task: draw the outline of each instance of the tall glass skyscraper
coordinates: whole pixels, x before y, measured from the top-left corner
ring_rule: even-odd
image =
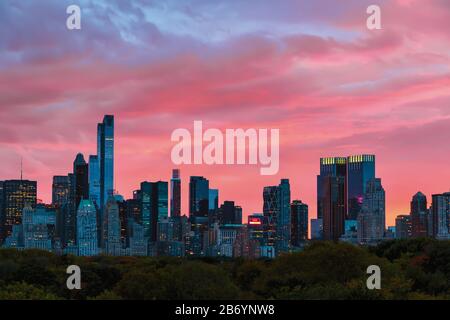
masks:
[[[99,160],[97,155],[90,155],[89,158],[89,199],[93,201],[97,206],[100,206],[100,165]]]
[[[381,179],[377,178],[373,178],[367,182],[364,195],[361,212],[359,212],[357,219],[358,223],[357,226],[358,242],[364,244],[375,244],[383,239],[385,231],[385,191],[381,183]]]
[[[170,216],[173,217],[179,217],[181,214],[181,187],[180,170],[175,168],[172,172],[172,176],[170,188],[171,188],[170,193]]]
[[[105,115],[102,123],[98,124],[98,141],[100,144],[98,147],[99,151],[98,155],[100,166],[100,207],[104,208],[103,207],[108,199],[109,195],[113,195],[114,185],[114,116],[110,115]]]
[[[198,216],[207,217],[209,209],[209,181],[203,177],[199,176],[191,176],[189,186],[189,210],[190,216]]]
[[[157,223],[162,219],[168,217],[168,182],[159,181],[157,182],[142,182],[139,194],[141,206],[141,216],[140,220],[144,228],[144,236],[150,239],[150,241],[157,241]]]
[[[308,221],[309,223],[308,214],[308,205],[299,200],[294,200],[291,204],[291,244],[296,247],[299,247],[307,241],[308,237]]]
[[[348,212],[347,219],[356,220],[358,215],[361,211],[365,192],[366,194],[366,188],[370,180],[375,178],[375,155],[359,155],[349,156],[347,159],[347,184]]]
[[[412,227],[412,237],[415,238],[427,237],[428,233],[428,216],[427,199],[425,195],[421,192],[417,192],[413,197],[411,201],[411,211],[410,211]]]
[[[264,203],[263,205],[265,241],[267,246],[275,246],[277,254],[279,252],[287,251],[289,248],[291,232],[290,199],[290,187],[288,179],[282,179],[278,186],[268,186],[263,188],[263,199]]]

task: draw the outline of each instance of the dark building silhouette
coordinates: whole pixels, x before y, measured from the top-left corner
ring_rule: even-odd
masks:
[[[427,198],[422,192],[418,192],[412,197],[411,204],[411,212],[410,210],[412,229],[412,237],[414,238],[427,237],[428,233],[427,224],[428,226],[428,217]]]
[[[242,224],[242,209],[240,206],[236,206],[234,201],[224,201],[224,203],[220,206],[219,211],[219,223],[222,224]]]
[[[341,176],[330,176],[322,178],[322,186],[321,193],[322,197],[321,201],[323,212],[323,234],[324,240],[329,240],[338,241],[338,240],[342,234],[343,236],[345,229],[346,205],[347,203],[345,195],[346,188],[345,177]]]
[[[396,238],[399,239],[407,239],[411,238],[412,234],[412,228],[411,219],[410,215],[398,215],[396,218]]]
[[[73,171],[75,182],[74,188],[75,198],[75,205],[77,210],[79,205],[81,200],[89,200],[89,186],[88,182],[89,180],[88,165],[85,160],[83,154],[79,153],[74,161],[73,166]]]
[[[29,206],[34,209],[36,207],[37,199],[37,181],[21,180],[7,180],[3,182],[3,210],[2,215],[0,218],[0,224],[2,227],[2,233],[0,236],[0,242],[1,242],[12,233],[12,227],[22,223],[22,211],[25,206]]]
[[[52,204],[56,206],[61,208],[62,207],[67,203],[69,202],[70,194],[70,180],[68,176],[54,176],[53,178],[52,189]]]
[[[175,168],[172,172],[171,186],[169,187],[171,188],[170,195],[170,216],[173,217],[179,217],[181,214],[181,187],[180,170]]]
[[[432,194],[432,203],[431,207],[432,221],[433,237],[434,237],[440,240],[450,240],[450,191],[442,194]]]
[[[190,216],[207,217],[209,210],[209,181],[203,177],[199,176],[191,176],[189,186],[189,210]]]
[[[140,220],[144,228],[144,236],[149,238],[151,242],[157,240],[157,223],[163,218],[168,217],[168,182],[159,181],[157,182],[142,182],[139,194],[140,205],[140,213],[141,215]]]
[[[327,177],[342,177],[344,181],[344,192],[346,198],[347,190],[347,185],[346,181],[347,171],[347,158],[343,157],[330,157],[326,158],[320,158],[320,173],[317,177],[317,218],[322,219],[323,217],[325,201],[324,195],[325,187],[325,182]],[[347,210],[347,208],[344,209]]]
[[[307,241],[308,237],[308,222],[309,224],[308,215],[308,205],[299,200],[294,200],[291,204],[291,245],[296,247],[300,247]]]

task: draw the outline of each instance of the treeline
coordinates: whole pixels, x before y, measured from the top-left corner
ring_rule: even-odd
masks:
[[[429,239],[387,241],[369,249],[341,243],[316,242],[302,252],[283,255],[274,260],[254,260],[194,259],[163,257],[89,257],[59,256],[46,252],[35,250],[21,251],[6,249],[0,250],[0,299],[188,299],[450,299],[450,241],[438,241]],[[82,290],[68,290],[66,286],[66,267],[74,264],[80,266],[82,273]],[[381,290],[368,290],[366,286],[367,275],[366,270],[369,265],[378,265],[381,269]]]

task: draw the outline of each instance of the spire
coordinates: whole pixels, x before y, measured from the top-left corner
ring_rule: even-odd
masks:
[[[21,160],[20,173],[20,179],[22,182],[23,178],[23,159],[21,156]]]

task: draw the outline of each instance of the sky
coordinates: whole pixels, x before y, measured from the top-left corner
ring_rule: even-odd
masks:
[[[96,153],[96,126],[106,113],[115,115],[115,185],[118,192],[128,198],[142,181],[169,180],[173,164],[169,155],[174,144],[170,139],[172,131],[178,128],[193,130],[193,120],[202,120],[204,128],[276,128],[280,130],[280,171],[274,176],[260,176],[259,165],[182,165],[183,213],[187,213],[189,175],[203,175],[209,179],[211,188],[220,188],[219,201],[233,200],[243,208],[244,215],[262,211],[262,191],[264,186],[278,184],[281,178],[290,178],[292,199],[300,199],[309,205],[311,218],[316,217],[316,181],[320,157],[368,153],[376,155],[376,172],[386,191],[387,224],[392,226],[396,215],[408,213],[410,198],[419,190],[428,195],[450,191],[450,2],[446,0],[356,0],[338,1],[251,0],[131,1],[1,0],[0,9],[0,180],[19,178],[22,157],[25,178],[38,181],[38,198],[50,203],[52,175],[67,175],[78,151],[87,156]],[[66,6],[77,3],[81,9],[81,30],[69,31],[66,27]],[[366,8],[372,4],[380,5],[382,30],[368,30]]]

